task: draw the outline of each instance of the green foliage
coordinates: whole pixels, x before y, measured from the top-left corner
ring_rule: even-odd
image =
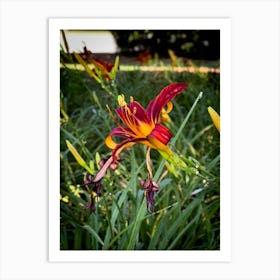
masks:
[[[117,107],[116,99],[107,93],[97,82],[90,78],[86,72],[69,68],[64,65],[61,69],[61,105],[63,109],[61,116],[61,191],[61,250],[218,250],[220,245],[220,135],[212,124],[207,109],[210,105],[219,112],[219,74],[211,73],[196,73],[167,71],[163,72],[118,71],[116,80],[113,81],[119,93],[124,93],[126,97],[132,96],[145,107],[160,91],[165,86],[174,82],[184,82],[188,84],[188,88],[173,100],[174,107],[170,115],[172,121],[167,126],[176,138],[176,143],[171,141],[172,147],[187,163],[198,167],[207,179],[195,175],[182,172],[177,176],[166,172],[165,160],[153,149],[151,154],[154,179],[159,182],[159,190],[155,196],[156,211],[152,213],[147,212],[144,191],[139,182],[147,177],[145,162],[145,148],[139,144],[121,153],[122,160],[116,171],[108,171],[102,182],[103,187],[94,212],[90,212],[85,206],[91,197],[84,185],[84,171],[68,148],[77,152],[83,161],[76,155],[95,175],[99,171],[99,158],[108,158],[111,152],[104,144],[105,138],[115,125],[105,108],[107,103],[111,109]],[[201,90],[204,94],[189,116],[186,126],[180,128]],[[123,61],[120,56],[120,66]]]
[[[168,49],[172,49],[177,55],[187,57],[193,59],[202,59],[215,60],[219,59],[220,53],[220,30],[135,30],[111,30],[122,53],[128,55],[134,55],[138,53],[147,50],[154,54],[156,53],[161,57],[168,57]]]

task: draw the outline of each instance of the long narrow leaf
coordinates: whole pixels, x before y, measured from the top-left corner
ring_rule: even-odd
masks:
[[[131,231],[129,242],[127,248],[127,250],[133,250],[135,247],[137,240],[137,235],[138,237],[140,227],[144,216],[145,216],[146,210],[146,202],[144,198],[143,200],[137,215],[135,221],[134,225]]]
[[[91,174],[93,174],[93,172],[80,155],[75,148],[70,142],[71,141],[66,140],[66,143],[69,150],[79,164],[81,166],[85,169]]]
[[[84,225],[83,228],[89,232],[92,236],[94,238],[95,238],[103,247],[104,243],[102,240],[93,228],[92,228],[88,225]]]

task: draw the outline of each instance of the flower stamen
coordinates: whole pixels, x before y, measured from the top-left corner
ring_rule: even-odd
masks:
[[[106,108],[109,113],[110,116],[115,124],[119,127],[121,127],[120,123],[117,121],[112,112],[108,104],[106,104]]]

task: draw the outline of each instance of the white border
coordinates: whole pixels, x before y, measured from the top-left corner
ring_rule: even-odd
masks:
[[[132,262],[155,262],[198,262],[229,262],[231,258],[231,201],[230,196],[231,174],[231,92],[231,30],[229,18],[213,18],[209,19],[193,18],[149,18],[141,19],[123,18],[75,19],[71,18],[67,19],[51,18],[49,21],[49,187],[49,260],[53,262],[91,262],[111,262],[115,261]],[[95,30],[110,30],[115,29],[122,30],[126,30],[128,26],[133,30],[142,29],[167,30],[165,29],[183,30],[202,29],[206,30],[218,29],[221,33],[221,82],[220,86],[221,100],[221,203],[221,249],[217,251],[99,251],[59,251],[59,237],[59,185],[59,108],[59,49],[60,29]]]
[[[162,280],[238,280],[280,280],[279,265],[280,261],[279,224],[280,219],[279,182],[279,111],[279,83],[280,71],[279,64],[280,4],[278,0],[186,0],[182,1],[150,0],[111,1],[45,0],[41,1],[19,0],[0,0],[0,109],[1,150],[0,155],[0,280],[7,280],[49,280],[53,279],[82,280],[129,280],[133,279]],[[48,190],[48,61],[48,17],[124,17],[201,17],[205,18],[230,16],[232,20],[232,190],[232,261],[228,263],[110,263],[48,263],[48,208],[47,204]],[[26,55],[32,51],[32,59]]]

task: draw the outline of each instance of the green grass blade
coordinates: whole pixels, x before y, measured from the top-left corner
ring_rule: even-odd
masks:
[[[93,228],[92,228],[88,225],[84,225],[82,228],[88,231],[92,236],[92,238],[96,239],[103,247],[104,243],[102,240]]]
[[[146,201],[144,198],[143,200],[137,215],[133,226],[130,234],[130,238],[126,249],[129,250],[133,250],[135,247],[136,243],[138,239],[139,231],[142,221],[146,213]]]
[[[190,110],[181,124],[181,125],[178,130],[176,134],[172,140],[170,142],[171,145],[175,145],[175,144],[183,130],[189,119],[198,103],[201,98],[202,98],[203,94],[204,93],[200,92],[192,106]]]
[[[78,249],[82,247],[82,231],[80,227],[76,227],[74,231],[74,249]]]
[[[164,237],[160,243],[159,249],[162,250],[166,249],[171,239],[173,239],[173,237],[178,235],[178,229],[180,229],[181,231],[182,226],[186,224],[186,221],[191,214],[195,207],[197,207],[201,202],[201,200],[197,199],[195,199],[195,200],[191,202],[183,212],[178,214],[177,216],[177,220],[175,220],[164,235]],[[178,205],[176,209],[180,211],[180,205]]]
[[[192,106],[190,110],[181,124],[175,136],[171,139],[170,144],[172,146],[174,146],[179,137],[188,121],[192,114],[197,104],[202,97],[204,93],[200,92]],[[163,158],[160,162],[159,167],[157,171],[154,176],[154,180],[157,181],[159,178],[162,172],[165,165],[165,161]]]
[[[163,236],[166,231],[166,229],[168,226],[168,217],[175,211],[175,207],[168,211],[165,210],[160,212],[158,217],[155,222],[152,230],[152,234],[148,248],[148,250],[153,250],[157,249],[158,244],[160,240],[160,237]]]
[[[198,212],[194,218],[186,225],[187,226],[183,228],[182,231],[181,231],[177,234],[175,238],[172,242],[171,245],[166,249],[169,250],[170,250],[174,248],[176,244],[183,235],[189,230],[191,226],[199,221],[201,215],[201,211],[198,211]],[[194,231],[195,230],[191,231],[194,232]]]

